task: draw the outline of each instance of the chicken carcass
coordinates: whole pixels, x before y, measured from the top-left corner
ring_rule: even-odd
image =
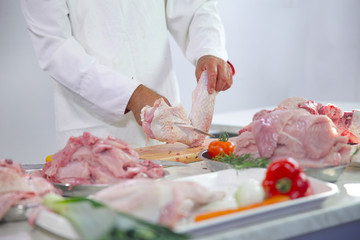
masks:
[[[281,103],[278,107],[273,110],[264,110],[255,114],[252,122],[243,129],[239,131],[239,136],[232,139],[236,146],[234,152],[235,155],[240,155],[245,153],[249,153],[257,157],[266,157],[273,160],[284,157],[292,157],[298,161],[303,167],[308,168],[347,164],[351,161],[353,149],[348,143],[349,138],[341,133],[344,131],[335,124],[342,121],[333,121],[342,118],[342,114],[339,114],[339,110],[329,105],[324,106],[311,101],[304,101],[299,98],[291,98]],[[325,109],[329,107],[331,111]]]
[[[9,159],[4,160],[0,158],[0,221],[4,215],[12,206],[20,205],[33,205],[42,203],[42,198],[45,194],[53,192],[54,193],[58,191],[52,185],[43,178],[27,174],[20,164],[13,161]]]
[[[284,100],[277,108],[296,109],[303,109],[314,115],[324,115],[330,118],[336,126],[341,135],[348,137],[348,142],[354,144],[360,144],[360,110],[353,110],[350,112],[344,112],[338,107],[336,105],[330,104],[323,105],[323,104],[315,102],[312,100],[308,100],[304,98],[297,97],[293,97]]]
[[[195,89],[192,95],[192,104],[191,111],[188,118],[184,108],[180,105],[173,107],[168,106],[163,99],[158,99],[153,106],[146,106],[141,110],[142,126],[144,131],[148,137],[169,143],[181,142],[191,147],[196,147],[201,145],[204,141],[205,135],[194,131],[193,129],[196,128],[208,133],[210,128],[214,111],[216,93],[209,94],[207,90],[207,83],[208,79],[206,70],[204,71],[201,76]]]
[[[136,178],[160,178],[164,176],[164,171],[163,167],[148,160],[140,161],[137,153],[131,148],[129,144],[122,140],[117,138],[111,137],[104,139],[93,136],[88,132],[84,132],[82,136],[70,138],[66,146],[61,150],[52,156],[52,161],[46,163],[41,172],[42,175],[51,182],[58,183],[68,183],[72,186],[86,184],[108,184],[117,182],[119,179]]]
[[[128,213],[140,218],[156,223],[172,227],[181,219],[188,216],[199,207],[221,199],[226,195],[222,192],[214,192],[194,182],[178,181],[168,181],[166,180],[156,181],[149,179],[129,179],[111,186],[94,194],[92,198],[118,211]]]

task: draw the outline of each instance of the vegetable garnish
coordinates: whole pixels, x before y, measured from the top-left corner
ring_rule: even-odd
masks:
[[[238,188],[235,194],[235,199],[237,203],[238,207],[246,206],[249,205],[261,202],[264,200],[265,196],[265,192],[260,181],[256,180],[257,179],[250,178],[243,182]]]
[[[229,139],[229,134],[226,132],[223,133],[223,134],[219,136],[218,140],[215,140],[211,142],[208,146],[208,151],[209,155],[212,159],[220,155],[221,156],[228,155],[232,153],[233,153],[235,147],[234,143],[230,142]]]
[[[353,157],[359,153],[360,147],[357,147],[353,154],[352,153],[352,157]]]
[[[252,168],[258,167],[259,168],[265,168],[269,165],[270,161],[268,158],[255,158],[250,154],[244,154],[237,156],[236,156],[232,153],[228,155],[218,156],[212,160],[214,160],[229,164],[235,169]]]
[[[265,206],[277,203],[286,201],[290,199],[289,196],[283,195],[277,195],[268,198],[263,201],[259,203],[252,204],[247,206],[240,207],[235,209],[231,209],[216,211],[197,215],[195,218],[195,222],[197,222],[225,215],[242,211],[252,209],[263,206]]]
[[[302,197],[307,196],[311,194],[311,187],[308,179],[306,175],[301,167],[295,159],[291,158],[283,158],[271,162],[267,169],[266,175],[263,181],[263,186],[268,197],[279,195],[286,195],[293,199]]]
[[[52,161],[52,155],[50,155],[46,157],[46,162],[48,162]]]
[[[111,209],[100,203],[91,199],[83,197],[75,197],[67,198],[54,194],[47,194],[44,198],[44,205],[50,209],[68,219],[75,228],[81,239],[87,240],[118,239],[138,239],[149,240],[154,239],[165,240],[169,239],[172,240],[189,239],[189,235],[175,233],[170,229],[166,227],[148,222],[125,213],[121,213]]]

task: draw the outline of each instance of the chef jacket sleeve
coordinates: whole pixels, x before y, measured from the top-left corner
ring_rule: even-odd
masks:
[[[83,103],[93,112],[101,116],[111,122],[117,121],[123,117],[129,99],[139,83],[129,77],[101,64],[93,57],[87,54],[81,45],[74,38],[72,34],[66,1],[60,0],[49,1],[47,0],[22,0],[22,9],[34,48],[37,57],[41,68],[64,86],[80,96],[84,99]]]
[[[226,61],[229,59],[225,47],[225,35],[223,25],[216,8],[217,0],[168,0],[166,6],[167,24],[170,32],[188,60],[192,62],[194,66],[199,58],[205,55],[212,55],[220,58]]]

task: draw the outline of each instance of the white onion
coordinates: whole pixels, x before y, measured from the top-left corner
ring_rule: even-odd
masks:
[[[239,207],[261,202],[264,200],[265,196],[265,192],[260,182],[255,179],[248,179],[239,186],[238,189],[235,194],[235,198],[237,203]]]

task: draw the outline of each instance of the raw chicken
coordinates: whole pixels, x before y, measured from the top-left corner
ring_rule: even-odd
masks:
[[[356,136],[357,140],[352,140],[352,142],[356,143],[360,143],[359,141],[360,137],[360,110],[354,110],[351,112],[345,112],[343,117],[342,119],[342,123],[345,128],[352,134]]]
[[[202,186],[194,182],[176,181],[168,181],[166,180],[156,181],[149,179],[133,179],[126,180],[96,193],[92,198],[107,205],[112,208],[122,212],[128,213],[140,218],[156,223],[172,227],[181,219],[190,215],[190,213],[199,207],[214,201],[222,199],[225,196],[223,192],[213,192]]]
[[[117,182],[121,179],[134,178],[159,178],[164,176],[164,171],[163,167],[148,160],[140,161],[137,153],[123,140],[111,137],[104,139],[96,137],[85,131],[82,136],[70,138],[66,146],[61,150],[52,156],[52,161],[47,163],[41,172],[43,176],[51,182],[58,183],[70,183],[72,186],[84,184],[108,184]]]
[[[189,116],[192,126],[205,132],[209,132],[213,116],[215,106],[215,102],[217,93],[209,94],[207,90],[208,78],[207,71],[204,71],[201,76],[195,89],[192,94],[192,105],[191,110]],[[193,140],[191,147],[201,145],[204,141],[205,135],[196,132],[192,132],[194,133]]]
[[[348,137],[348,142],[351,143],[356,144],[360,143],[360,110],[354,110],[350,112],[344,112],[338,107],[332,104],[321,105],[321,103],[317,103],[312,100],[307,100],[303,98],[297,97],[293,97],[284,100],[278,107],[278,109],[284,108],[289,109],[303,109],[314,115],[326,115],[331,119],[338,129],[340,135]]]
[[[160,98],[155,102],[153,107],[146,106],[142,110],[142,116],[143,122],[142,126],[144,131],[148,137],[161,141],[169,143],[181,142],[187,145],[191,145],[193,140],[192,138],[193,130],[189,128],[178,127],[180,126],[191,126],[191,123],[187,116],[185,109],[180,105],[175,107],[171,107],[165,103],[164,99]]]
[[[211,124],[215,105],[216,93],[210,95],[207,90],[207,73],[205,70],[201,76],[197,85],[192,95],[192,107],[188,119],[185,109],[180,105],[173,107],[168,106],[163,99],[158,99],[152,107],[148,106],[144,107],[141,112],[142,120],[142,126],[144,131],[148,137],[169,143],[181,142],[191,147],[196,147],[201,145],[204,141],[205,135],[198,133],[193,130],[194,127],[205,132],[209,131]]]
[[[20,204],[23,205],[33,205],[40,204],[44,195],[51,192],[56,192],[56,189],[51,184],[41,177],[31,176],[27,174],[20,164],[8,159],[4,160],[0,159],[0,221],[5,213],[12,207]]]
[[[324,106],[314,102],[299,98],[290,98],[281,103],[278,107],[271,111],[265,110],[259,112],[255,114],[251,123],[243,129],[239,131],[239,136],[232,139],[236,146],[234,152],[235,155],[240,155],[248,152],[256,157],[266,157],[274,160],[283,157],[292,157],[298,161],[303,167],[308,168],[347,164],[351,161],[353,148],[348,144],[349,138],[343,134],[344,130],[341,127],[342,117],[341,110],[333,105],[328,105]]]

